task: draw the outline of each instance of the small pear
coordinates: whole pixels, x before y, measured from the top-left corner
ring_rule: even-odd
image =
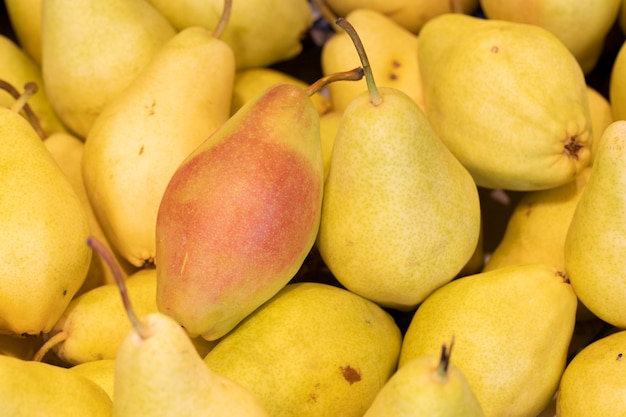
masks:
[[[402,91],[389,87],[377,87],[365,53],[358,48],[364,58],[363,66],[369,89],[353,100],[344,113],[334,141],[328,174],[325,182],[321,224],[316,244],[325,263],[340,283],[348,289],[383,306],[401,310],[413,309],[433,291],[456,276],[474,253],[480,233],[480,205],[476,186],[468,172],[441,142],[417,104]],[[337,19],[348,26],[347,19]],[[358,35],[353,32],[358,46]]]
[[[63,0],[47,0],[42,3],[41,25],[42,39],[42,75],[51,105],[65,125],[75,134],[84,139],[96,117],[101,112],[104,105],[124,90],[166,41],[177,33],[171,24],[145,0],[110,0],[103,2],[96,0],[86,0],[78,2]]]
[[[591,124],[585,78],[577,61],[560,40],[547,30],[535,25],[480,18],[461,14],[445,14],[430,20],[420,32],[418,54],[426,104],[426,114],[435,131],[448,148],[470,172],[478,185],[487,188],[523,191],[552,188],[571,181],[591,162]]]
[[[83,244],[89,233],[88,216],[72,186],[46,148],[42,140],[26,119],[17,113],[24,104],[24,99],[33,92],[22,95],[15,103],[15,110],[0,106],[0,146],[3,150],[0,159],[0,186],[3,190],[0,202],[0,228],[3,234],[0,243],[0,333],[36,335],[50,330],[84,282],[91,261],[91,251]]]
[[[593,342],[585,347],[571,360],[562,376],[556,403],[556,417],[615,416],[623,415],[626,409],[626,397],[623,390],[626,385],[626,330],[613,332]]]
[[[592,169],[591,175],[575,209],[568,231],[565,243],[565,263],[567,274],[578,297],[585,306],[599,318],[620,328],[626,328],[626,313],[622,305],[626,297],[626,282],[625,278],[626,264],[623,254],[626,249],[626,222],[624,216],[626,208],[626,195],[622,192],[626,187],[626,121],[621,120],[613,123],[604,131]]]
[[[454,365],[450,363],[450,359],[452,347],[452,342],[449,346],[443,345],[440,358],[434,355],[426,355],[414,358],[396,371],[379,392],[372,404],[363,417],[414,417],[427,416],[450,417],[483,417],[484,415],[480,405],[462,372]]]
[[[212,370],[238,383],[252,391],[272,417],[310,417],[329,416],[362,417],[371,402],[395,369],[401,341],[401,334],[391,315],[375,304],[349,291],[331,285],[313,282],[290,283],[245,319],[222,339],[204,359]]]
[[[565,366],[575,323],[577,303],[576,295],[563,273],[543,264],[534,263],[505,267],[464,277],[453,281],[438,289],[419,306],[406,331],[399,360],[400,369],[419,356],[436,354],[442,341],[454,337],[456,353],[450,360],[464,373],[486,416],[534,417],[548,405],[556,391]]]
[[[168,184],[159,207],[156,229],[157,304],[160,311],[173,317],[193,335],[200,335],[208,340],[218,339],[229,331],[242,319],[280,290],[297,272],[313,245],[318,231],[323,189],[323,173],[318,114],[305,90],[290,83],[281,83],[270,88],[254,100],[248,102],[232,117],[183,161]]]

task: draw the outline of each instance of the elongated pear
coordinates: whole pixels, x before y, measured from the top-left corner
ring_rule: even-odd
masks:
[[[181,162],[198,146],[228,119],[234,79],[234,57],[231,48],[206,29],[196,27],[183,30],[170,39],[123,92],[105,106],[95,121],[86,141],[83,158],[83,174],[86,190],[97,218],[113,248],[130,263],[136,266],[153,263],[156,251],[155,230],[158,207],[168,182]]]
[[[281,83],[267,90],[256,99],[248,102],[217,131],[188,156],[175,172],[166,189],[159,207],[156,231],[157,304],[160,311],[173,317],[193,335],[200,335],[210,341],[224,335],[246,316],[280,290],[297,272],[313,245],[318,231],[323,189],[323,167],[318,113],[304,89],[289,83]]]
[[[626,260],[623,255],[626,248],[626,223],[624,215],[626,211],[626,196],[623,191],[626,187],[626,121],[621,120],[612,123],[604,132],[592,168],[591,175],[578,203],[569,227],[565,243],[565,262],[566,270],[576,294],[584,305],[599,318],[620,328],[626,328],[626,314],[623,305],[626,294]]]

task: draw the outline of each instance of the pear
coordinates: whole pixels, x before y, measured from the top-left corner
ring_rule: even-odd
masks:
[[[445,14],[430,20],[420,33],[418,53],[428,119],[443,142],[469,171],[478,185],[487,188],[522,191],[552,188],[571,181],[590,163],[591,124],[585,78],[577,61],[560,40],[547,30],[535,25],[486,19],[459,14]]]
[[[273,417],[293,416],[306,417],[330,416],[361,417],[378,392],[395,370],[401,342],[401,334],[391,315],[375,304],[345,289],[317,282],[290,283],[245,319],[222,339],[204,359],[211,369],[251,390]]]
[[[324,168],[324,179],[326,180],[330,166],[330,162],[332,158],[332,151],[335,139],[341,120],[343,113],[338,111],[333,110],[326,113],[320,117],[320,128],[321,144]]]
[[[115,366],[115,359],[99,359],[70,367],[69,369],[83,376],[92,381],[102,388],[108,395],[113,402],[114,398],[114,388]]]
[[[316,245],[325,263],[340,283],[348,289],[383,306],[401,310],[412,310],[433,291],[455,277],[475,252],[480,232],[480,205],[476,186],[468,172],[440,141],[417,104],[402,91],[389,87],[377,87],[363,50],[358,48],[364,58],[363,67],[368,78],[368,90],[355,98],[344,112],[334,141],[328,174],[325,182],[321,224]],[[350,25],[346,19],[337,19],[345,25]],[[354,36],[358,46],[358,34],[350,31]]]
[[[591,164],[595,158],[603,132],[615,120],[613,117],[611,105],[605,96],[592,87],[588,86],[587,88],[588,94],[592,128],[593,135],[594,137],[591,146]]]
[[[0,402],[3,416],[19,417],[36,416],[57,417],[74,416],[111,417],[112,401],[105,391],[93,381],[71,370],[51,364],[26,360],[0,355],[0,374],[4,375],[0,382]]]
[[[624,275],[626,264],[623,255],[626,245],[624,238],[626,231],[626,223],[623,215],[626,209],[626,196],[622,191],[626,186],[626,121],[621,120],[613,123],[604,131],[588,182],[579,200],[570,223],[565,242],[565,266],[572,285],[582,303],[599,318],[615,326],[626,329],[626,314],[623,308],[623,302],[626,296],[626,282]]]
[[[36,334],[49,331],[84,282],[91,258],[91,251],[84,244],[89,232],[88,217],[74,189],[46,148],[41,139],[27,120],[18,113],[24,100],[31,93],[26,93],[15,104],[15,110],[0,106],[0,145],[3,150],[0,160],[0,182],[3,192],[0,202],[0,228],[3,232],[0,246],[0,333],[19,334]]]
[[[312,12],[306,0],[245,0],[234,1],[229,25],[225,30],[222,38],[234,51],[237,69],[264,67],[297,57],[303,51],[302,39],[313,22]],[[179,30],[192,26],[214,28],[222,13],[225,0],[179,0],[175,2],[168,0],[148,0],[158,10]]]
[[[522,0],[480,0],[480,4],[484,13],[488,19],[496,19],[536,25],[545,28],[556,36],[576,58],[585,73],[590,73],[595,67],[602,52],[606,37],[616,21],[622,0],[605,0],[601,4],[593,2],[582,2],[572,3],[568,0],[547,0],[530,2]],[[585,26],[585,31],[572,29]]]
[[[417,55],[418,45],[418,37],[401,26],[389,17],[378,11],[371,9],[361,8],[352,11],[345,17],[358,32],[363,44],[366,49],[374,77],[379,87],[391,87],[402,91],[412,98],[423,110],[424,102]],[[351,68],[359,64],[360,60],[349,35],[343,31],[336,34],[324,43],[321,53],[321,66],[324,74],[330,74],[346,68]],[[353,82],[333,83],[328,86],[333,111],[343,112],[354,98],[367,90],[366,80]]]
[[[42,3],[41,27],[42,37],[42,75],[51,105],[65,125],[75,134],[84,139],[96,117],[101,112],[104,105],[126,88],[164,43],[176,33],[172,25],[145,0],[111,0],[106,2],[87,0],[76,3],[68,0],[47,0]]]
[[[486,416],[536,416],[552,399],[564,369],[575,323],[577,302],[575,293],[562,272],[540,263],[509,266],[460,278],[438,289],[419,306],[406,331],[399,360],[399,368],[406,366],[413,358],[436,353],[442,341],[454,337],[456,351],[451,360],[463,373],[477,398]]]
[[[38,92],[29,99],[29,104],[38,119],[45,136],[56,132],[64,132],[67,130],[53,109],[48,98],[44,87],[42,74],[39,65],[30,57],[16,44],[11,39],[0,35],[0,79],[4,80],[9,83],[19,88],[30,82],[37,84],[38,88]],[[0,106],[10,107],[13,100],[10,95],[2,93],[0,96]]]
[[[441,356],[427,355],[416,357],[397,370],[378,393],[374,401],[363,417],[417,417],[421,416],[460,417],[483,417],[484,413],[464,375],[457,367],[450,363],[450,359],[452,347],[452,342],[449,346],[443,345]]]
[[[596,340],[577,353],[575,357],[571,360],[562,376],[556,403],[556,417],[609,416],[623,415],[626,408],[626,397],[623,392],[626,384],[626,358],[623,358],[626,354],[626,330],[615,331]]]
[[[40,67],[41,65],[42,48],[41,31],[41,13],[43,0],[4,0],[4,2],[8,16],[16,37],[23,51]]]
[[[183,30],[170,39],[122,93],[105,105],[93,124],[86,141],[83,159],[83,173],[86,190],[95,213],[110,244],[126,260],[137,267],[153,264],[156,250],[155,229],[158,207],[168,182],[181,162],[212,133],[228,119],[234,79],[234,58],[231,48],[206,29],[196,27]]]
[[[160,311],[171,316],[184,326],[191,335],[200,335],[208,340],[216,340],[228,332],[242,319],[280,290],[297,272],[313,245],[318,231],[323,189],[323,173],[318,114],[305,90],[290,83],[282,83],[271,87],[254,100],[248,102],[219,129],[186,158],[176,171],[167,186],[159,207],[156,228],[157,305]]]
[[[624,42],[619,49],[612,66],[610,74],[609,85],[609,100],[612,109],[612,113],[614,120],[622,120],[626,119],[626,42]]]

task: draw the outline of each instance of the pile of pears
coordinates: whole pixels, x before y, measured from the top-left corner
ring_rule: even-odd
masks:
[[[133,416],[392,417],[433,416],[591,417],[626,415],[626,0],[604,2],[461,0],[180,0],[3,0],[12,27],[0,35],[0,215],[0,410],[6,416]]]

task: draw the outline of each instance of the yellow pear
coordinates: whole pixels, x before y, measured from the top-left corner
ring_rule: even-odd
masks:
[[[333,110],[326,113],[320,117],[320,131],[323,161],[324,165],[324,179],[327,179],[331,159],[333,146],[343,113],[338,111]]]
[[[576,58],[585,73],[589,73],[594,69],[603,49],[606,37],[616,21],[621,4],[621,0],[605,0],[600,3],[593,1],[579,1],[574,3],[569,0],[547,0],[537,1],[515,0],[479,0],[483,11],[487,18],[537,25],[546,29],[555,35],[568,49]],[[585,30],[576,29],[584,26]]]
[[[66,129],[53,109],[48,99],[42,76],[40,67],[17,45],[11,39],[0,35],[0,78],[20,89],[28,82],[34,82],[38,87],[38,91],[29,100],[29,104],[39,121],[44,134],[48,135],[57,132],[64,132]],[[10,107],[13,100],[10,95],[3,93],[0,96],[0,106]]]
[[[609,85],[609,99],[612,109],[612,113],[614,120],[622,120],[626,119],[626,42],[624,42],[621,47],[620,47],[611,69]]]
[[[231,115],[237,112],[245,103],[261,94],[268,88],[274,85],[285,82],[293,84],[305,89],[309,86],[306,82],[287,73],[279,70],[267,67],[258,67],[254,68],[248,68],[237,71],[234,78],[233,95],[231,102]],[[320,116],[328,112],[331,106],[330,101],[324,94],[312,94],[311,100],[315,106]]]
[[[427,416],[450,417],[483,417],[484,413],[477,399],[462,372],[454,365],[450,363],[450,359],[452,347],[452,343],[447,347],[443,344],[441,356],[431,355],[425,355],[414,358],[396,371],[379,392],[363,417],[414,417]]]
[[[229,118],[234,74],[234,58],[231,48],[206,29],[195,27],[183,30],[170,39],[122,93],[105,105],[87,136],[82,165],[86,190],[95,213],[109,242],[116,251],[130,263],[138,267],[155,263],[155,230],[158,207],[166,187],[175,170],[187,156]]]
[[[326,284],[311,282],[290,283],[245,319],[234,329],[224,336],[204,360],[212,370],[251,390],[273,417],[293,416],[306,417],[330,416],[361,417],[375,396],[395,369],[401,341],[401,334],[392,317],[377,305],[347,290]]]
[[[221,38],[234,50],[237,69],[259,67],[264,67],[296,57],[302,50],[302,38],[313,22],[312,12],[307,0],[234,0],[228,27]],[[225,0],[181,0],[174,2],[167,0],[149,0],[151,4],[163,14],[179,30],[187,27],[196,26],[207,28],[214,28],[222,13]]]
[[[41,66],[42,47],[41,32],[41,20],[42,0],[4,0],[6,10],[17,39],[21,47],[38,66]]]
[[[604,131],[589,179],[576,207],[569,227],[565,243],[565,263],[567,274],[578,297],[585,306],[599,318],[617,327],[626,328],[626,314],[622,304],[626,298],[626,281],[623,276],[626,269],[626,260],[623,255],[626,245],[626,223],[623,215],[626,208],[626,195],[623,191],[626,187],[626,121],[620,120],[613,123]]]
[[[480,18],[461,14],[445,14],[430,20],[420,32],[418,55],[424,90],[427,116],[435,131],[450,150],[470,172],[478,185],[487,188],[523,191],[552,188],[573,180],[578,173],[590,163],[591,124],[585,78],[579,64],[562,42],[547,30],[535,25]]]
[[[413,309],[434,290],[455,277],[474,253],[480,233],[480,205],[476,186],[468,172],[441,142],[417,104],[406,93],[391,87],[376,87],[372,73],[364,63],[365,76],[369,78],[367,91],[355,98],[344,112],[334,141],[328,174],[325,184],[321,223],[316,243],[323,260],[340,283],[348,289],[383,306],[403,310]]]
[[[78,136],[84,139],[95,119],[106,103],[123,91],[166,41],[176,33],[170,23],[145,0],[110,0],[103,2],[96,0],[87,0],[76,3],[68,0],[47,0],[42,3],[41,25],[42,37],[42,75],[51,105],[65,125]]]
[[[423,109],[423,95],[417,56],[418,44],[418,37],[405,29],[390,18],[379,12],[371,9],[361,8],[352,11],[345,17],[353,26],[357,30],[368,55],[374,77],[379,87],[391,87],[402,91],[410,97]],[[324,43],[321,53],[321,66],[324,74],[329,74],[355,67],[360,64],[360,58],[349,35],[343,31],[336,34]],[[359,81],[334,83],[330,84],[328,88],[333,110],[343,112],[355,97],[367,90],[365,79]]]
[[[487,416],[531,417],[537,415],[552,399],[566,364],[568,349],[574,328],[577,303],[576,295],[563,273],[542,263],[509,266],[457,279],[438,289],[419,306],[406,331],[399,360],[400,370],[415,357],[436,354],[442,342],[454,338],[456,351],[451,360],[463,373]]]
[[[3,151],[0,160],[0,185],[3,191],[0,203],[0,228],[3,232],[0,243],[0,333],[27,334],[37,334],[49,331],[84,282],[91,258],[91,250],[84,244],[89,232],[88,217],[74,189],[46,148],[43,142],[30,124],[16,112],[20,108],[18,100],[16,111],[0,106],[0,141]]]
[[[3,377],[0,381],[0,403],[2,407],[1,414],[5,416],[18,417],[36,416],[57,417],[78,416],[101,417],[111,417],[112,401],[106,392],[96,383],[81,375],[68,369],[47,363],[31,361],[0,355],[0,373]]]
[[[604,336],[590,344],[576,354],[565,370],[561,379],[556,404],[556,416],[561,417],[615,416],[623,415],[626,408],[626,397],[623,390],[626,385],[626,331],[622,330]]]
[[[593,163],[604,130],[614,121],[611,104],[606,97],[605,97],[592,87],[588,86],[587,89],[588,93],[593,139],[591,146],[591,155],[592,159],[591,163]]]
[[[92,381],[102,388],[108,395],[113,402],[114,396],[115,359],[99,359],[69,367],[69,369],[83,376]]]

